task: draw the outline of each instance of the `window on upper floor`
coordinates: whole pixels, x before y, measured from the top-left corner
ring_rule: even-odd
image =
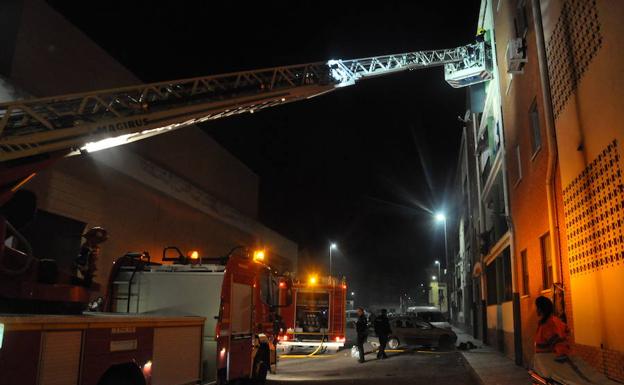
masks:
[[[511,262],[511,258],[510,249],[506,248],[503,252],[501,260],[502,264],[503,274],[503,301],[511,301],[513,298],[512,281]]]
[[[487,305],[494,305],[499,303],[497,293],[497,264],[495,259],[493,262],[486,266],[486,279]]]
[[[538,100],[534,99],[529,110],[529,123],[530,127],[531,147],[533,157],[541,148],[542,142],[540,128],[540,119],[538,110],[537,105],[537,101]]]

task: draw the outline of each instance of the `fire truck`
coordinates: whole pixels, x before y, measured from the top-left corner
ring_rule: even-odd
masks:
[[[346,293],[347,287],[345,279],[339,279],[335,277],[319,277],[312,275],[306,280],[293,280],[292,287],[292,300],[290,305],[280,310],[284,329],[280,334],[278,348],[282,352],[289,352],[296,348],[313,348],[334,353],[344,346],[345,340],[346,305]]]
[[[153,263],[143,254],[129,254],[117,260],[111,274],[110,311],[131,314],[187,314],[204,317],[202,361],[204,383],[216,380],[218,384],[241,379],[251,379],[258,383],[264,382],[268,372],[275,373],[277,360],[276,349],[278,325],[277,308],[289,307],[291,302],[291,280],[278,274],[264,263],[265,253],[262,249],[252,253],[244,247],[237,247],[224,257],[212,258],[200,257],[196,250],[185,256],[177,247],[167,247],[163,252],[162,263]]]
[[[80,316],[89,298],[89,291],[58,277],[54,262],[35,255],[19,228],[34,210],[27,202],[11,205],[10,199],[40,171],[64,157],[97,151],[172,131],[186,126],[245,113],[255,113],[267,108],[318,96],[356,84],[364,79],[405,71],[443,66],[446,81],[453,87],[463,87],[492,79],[491,50],[487,43],[478,42],[449,49],[411,52],[349,60],[335,60],[155,83],[67,95],[20,100],[0,104],[0,237],[0,312],[14,314],[0,319],[0,342],[4,336],[4,346],[0,348],[0,383],[29,373],[29,380],[21,380],[16,383],[48,383],[48,378],[65,378],[54,372],[65,370],[73,383],[88,384],[124,383],[144,384],[146,372],[153,372],[151,383],[179,383],[165,375],[161,380],[156,374],[160,369],[167,373],[177,370],[180,361],[158,358],[157,353],[179,322],[216,338],[218,381],[253,375],[254,363],[232,360],[241,351],[245,357],[255,343],[266,350],[270,315],[257,315],[272,307],[264,291],[252,286],[268,284],[269,280],[259,279],[269,268],[233,256],[210,271],[182,270],[196,268],[178,262],[166,267],[150,265],[133,273],[143,283],[135,285],[133,277],[126,286],[156,288],[148,281],[157,276],[173,281],[192,277],[221,276],[222,281],[220,314],[213,315],[212,309],[198,313],[220,318],[213,333],[214,318],[207,320],[208,326],[202,329],[195,324],[203,322],[201,317],[178,317],[175,302],[185,302],[182,296],[164,302],[142,306],[142,301],[153,296],[129,292],[142,300],[137,303],[127,298],[126,308],[136,306],[139,312],[157,308],[175,313],[170,319],[148,317],[147,313]],[[53,361],[63,348],[90,347],[73,353],[73,360]],[[14,361],[28,345],[32,349],[29,369]],[[61,344],[59,330],[75,331],[73,344]],[[117,298],[108,304],[118,310],[122,308],[123,299]],[[65,314],[61,316],[25,316],[32,312]],[[270,357],[259,366],[263,372],[272,361]],[[6,244],[10,237],[20,246]],[[206,346],[198,336],[197,346]],[[244,307],[253,304],[264,304],[258,307]]]

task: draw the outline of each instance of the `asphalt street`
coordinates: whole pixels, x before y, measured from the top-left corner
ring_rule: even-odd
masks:
[[[280,358],[278,365],[278,375],[269,375],[268,384],[272,385],[293,384],[301,385],[310,384],[320,385],[325,384],[416,384],[439,385],[445,384],[462,385],[474,385],[478,384],[471,373],[470,368],[458,351],[433,351],[415,350],[389,353],[389,358],[385,360],[377,360],[372,353],[366,355],[367,362],[361,364],[350,356],[350,350],[345,350],[333,355],[323,355],[311,358]]]

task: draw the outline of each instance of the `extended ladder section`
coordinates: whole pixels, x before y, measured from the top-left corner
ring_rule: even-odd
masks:
[[[351,60],[337,60],[203,77],[61,96],[11,102],[0,104],[0,161],[10,161],[58,152],[69,154],[94,151],[123,144],[193,124],[243,113],[253,113],[262,109],[323,94],[345,86],[352,85],[361,79],[404,71],[446,65],[445,78],[454,88],[489,80],[492,71],[488,67],[489,49],[483,42],[451,49],[424,51]]]

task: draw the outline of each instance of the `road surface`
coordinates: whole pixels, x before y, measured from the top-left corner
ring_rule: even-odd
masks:
[[[406,384],[447,385],[476,385],[477,383],[471,374],[469,366],[458,351],[436,351],[412,350],[408,351],[389,353],[389,358],[385,360],[376,360],[374,354],[366,354],[367,362],[360,364],[350,356],[350,351],[342,351],[334,355],[326,355],[315,358],[281,358],[278,365],[278,374],[269,376],[267,385],[292,385],[355,384],[397,385]]]

